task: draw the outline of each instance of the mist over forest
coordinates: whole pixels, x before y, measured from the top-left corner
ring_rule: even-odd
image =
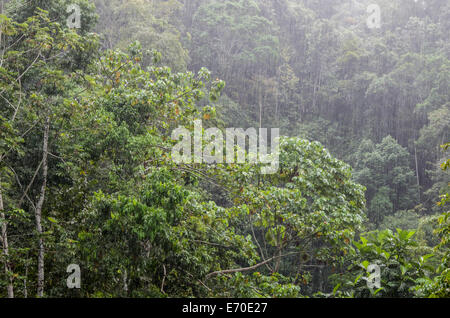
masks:
[[[0,0],[0,298],[70,297],[81,298],[388,298],[448,298],[450,294],[450,223],[448,206],[450,181],[450,0],[21,0]]]

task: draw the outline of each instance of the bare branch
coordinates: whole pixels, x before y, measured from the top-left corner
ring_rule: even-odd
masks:
[[[258,268],[274,260],[285,257],[301,253],[299,252],[294,252],[292,253],[275,256],[262,262],[252,266],[243,268],[234,269],[218,271],[213,272],[208,274],[205,278],[206,280],[213,276],[233,273],[250,271]]]

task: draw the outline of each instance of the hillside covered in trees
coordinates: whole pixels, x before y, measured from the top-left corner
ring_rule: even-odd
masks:
[[[0,0],[0,297],[247,297],[430,297],[450,297],[450,225],[448,205],[450,177],[450,0]],[[213,164],[195,160],[181,163],[174,160],[174,131],[183,126],[195,142],[197,122],[202,124],[201,136],[209,131],[224,132],[230,127],[245,129],[279,128],[281,138],[266,142],[278,159],[276,173],[263,173],[263,162],[230,163],[224,160]],[[223,154],[216,146],[213,151],[205,138],[200,139],[200,153]],[[250,155],[252,137],[237,153]]]

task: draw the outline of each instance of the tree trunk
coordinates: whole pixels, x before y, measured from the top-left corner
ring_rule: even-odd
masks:
[[[259,106],[259,128],[262,128],[262,111],[263,107],[262,94],[262,84],[259,84],[258,96]]]
[[[1,238],[0,240],[3,246],[3,253],[5,258],[4,267],[5,273],[7,277],[8,281],[7,290],[7,298],[14,298],[13,279],[11,275],[11,267],[9,261],[9,249],[7,233],[7,227],[5,215],[3,212],[4,210],[2,193],[1,184],[0,187],[0,217],[3,221],[1,227]]]
[[[11,275],[11,267],[9,261],[9,249],[7,233],[7,229],[6,218],[4,212],[2,192],[1,183],[0,186],[0,217],[3,221],[1,228],[1,232],[0,241],[3,247],[3,252],[5,259],[4,267],[6,276],[8,280],[7,289],[7,298],[14,298],[13,279]],[[0,2],[0,14],[3,14],[4,1],[2,0]],[[2,44],[2,30],[0,27],[0,47]],[[2,53],[1,55],[3,56],[3,46],[1,49]],[[2,156],[0,156],[0,161],[2,160]],[[2,61],[0,61],[1,66]]]
[[[43,181],[38,202],[36,206],[35,214],[36,222],[36,228],[39,235],[39,242],[38,265],[38,284],[37,291],[38,297],[43,297],[44,291],[44,259],[45,253],[44,244],[44,240],[42,236],[43,231],[41,222],[42,218],[42,209],[45,198],[46,187],[48,170],[48,164],[47,160],[48,154],[48,147],[49,131],[50,117],[48,116],[46,120],[45,128],[44,132],[43,149],[43,161],[42,165],[43,169]]]
[[[420,184],[419,171],[418,164],[417,151],[416,146],[414,146],[415,156],[416,173],[417,182],[418,192],[418,196],[419,204],[421,201],[420,188]]]
[[[28,269],[28,264],[26,264],[25,267],[25,276],[23,284],[24,284],[23,289],[24,298],[28,298],[28,290],[27,285]]]
[[[282,249],[281,244],[278,248],[278,252],[275,259],[275,264],[273,272],[276,273],[280,272],[279,271],[282,257]]]

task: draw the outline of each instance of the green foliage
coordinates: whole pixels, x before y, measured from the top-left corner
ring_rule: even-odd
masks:
[[[416,288],[420,296],[425,297],[436,298],[449,297],[450,293],[450,212],[446,211],[436,219],[438,224],[434,232],[441,238],[439,244],[435,247],[435,251],[443,255],[436,270],[437,275],[433,278],[424,277],[418,280],[418,285]],[[438,204],[444,207],[448,201],[449,194],[447,194],[442,196],[442,200]],[[447,143],[441,147],[447,151],[449,144]],[[448,165],[443,164],[442,170],[448,170]]]
[[[397,229],[396,234],[389,230],[371,232],[361,236],[359,241],[354,241],[355,251],[351,254],[354,259],[348,268],[349,273],[337,278],[337,281],[341,281],[340,292],[343,295],[355,297],[388,297],[392,298],[405,297],[411,297],[415,296],[414,289],[418,280],[429,276],[435,269],[427,263],[434,254],[418,255],[416,251],[418,245],[414,238],[415,231],[410,231]],[[381,288],[378,290],[371,290],[368,286],[367,281],[371,280],[368,268],[369,264],[374,264],[380,267]]]
[[[409,167],[409,160],[407,150],[399,145],[392,137],[388,136],[379,144],[375,145],[368,139],[362,142],[354,156],[356,162],[355,167],[357,171],[355,174],[355,180],[367,187],[366,195],[368,202],[368,214],[371,221],[378,224],[382,221],[384,216],[391,215],[400,210],[414,207],[415,199],[417,191],[414,184],[414,173]]]
[[[185,71],[189,58],[187,50],[184,48],[180,38],[180,31],[169,20],[176,19],[176,14],[181,6],[180,2],[175,0],[167,1],[154,1],[150,4],[142,1],[133,0],[129,1],[115,0],[94,0],[100,16],[99,22],[96,26],[96,31],[104,36],[103,45],[108,49],[113,49],[118,48],[125,49],[134,42],[139,41],[145,50],[156,50],[164,53],[162,61],[163,65],[167,65],[177,71]],[[147,65],[151,63],[151,58],[147,55],[143,57],[143,64]]]

